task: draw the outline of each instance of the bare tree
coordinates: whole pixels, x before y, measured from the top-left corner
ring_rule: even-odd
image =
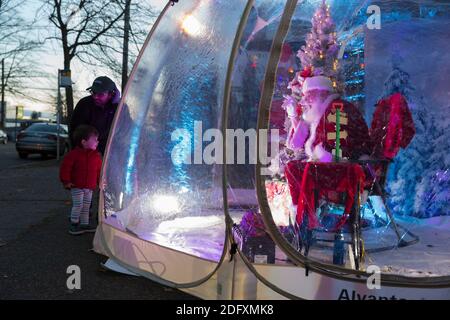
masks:
[[[85,48],[81,60],[85,63],[96,66],[103,66],[112,71],[115,76],[122,79],[121,85],[123,90],[128,79],[129,71],[134,63],[141,48],[150,30],[151,26],[157,17],[157,12],[148,2],[137,0],[118,0],[124,11],[124,16],[122,20],[106,32],[103,37],[99,38],[90,46]]]
[[[17,97],[27,98],[32,100],[35,95],[31,92],[34,88],[30,86],[30,82],[37,82],[36,79],[46,78],[50,77],[48,73],[41,70],[39,66],[36,66],[36,62],[30,58],[30,51],[35,50],[33,46],[31,49],[24,48],[23,51],[14,52],[5,56],[5,85],[6,91]]]
[[[5,93],[10,93],[15,96],[26,96],[26,79],[40,76],[35,63],[32,63],[30,52],[35,51],[40,48],[40,43],[34,40],[30,40],[30,34],[34,29],[34,22],[26,23],[19,14],[26,4],[25,0],[0,0],[0,60],[2,61],[1,104],[0,116],[3,122],[6,111],[4,107]]]
[[[72,61],[76,57],[83,62],[88,48],[95,44],[109,32],[124,16],[124,8],[122,4],[123,0],[41,0],[43,4],[42,9],[47,13],[51,23],[56,27],[55,35],[47,38],[56,40],[60,42],[62,48],[64,60],[64,69],[70,70]],[[70,119],[74,107],[72,87],[68,87],[66,91],[67,115]]]

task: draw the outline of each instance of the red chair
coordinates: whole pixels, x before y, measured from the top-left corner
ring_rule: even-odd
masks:
[[[323,242],[334,242],[334,263],[340,264],[335,260],[342,260],[335,257],[339,255],[338,248],[347,243],[351,245],[356,269],[359,269],[360,263],[363,257],[363,245],[361,235],[360,206],[360,199],[365,179],[364,169],[359,164],[350,162],[326,163],[292,161],[288,164],[285,172],[294,205],[298,205],[295,224],[298,231],[298,248],[300,252],[304,249],[304,255],[308,256],[310,248],[314,243]],[[318,218],[317,212],[320,207],[319,200],[324,200],[344,207],[342,215],[330,224],[324,225],[323,220],[332,216]],[[328,233],[332,232],[336,235],[334,240],[318,236],[323,232]],[[350,234],[350,239],[344,239],[346,233]]]
[[[395,93],[377,102],[370,129],[370,134],[373,150],[371,158],[376,160],[368,160],[359,162],[364,166],[367,178],[365,185],[365,189],[369,191],[369,195],[375,195],[380,196],[383,202],[390,221],[384,221],[385,225],[389,224],[393,227],[398,239],[398,246],[401,247],[410,244],[405,241],[401,235],[393,216],[387,204],[387,195],[385,187],[389,165],[393,160],[401,148],[406,148],[414,137],[415,133],[415,129],[413,119],[406,100],[400,93]],[[375,215],[377,214],[369,197],[368,202],[369,207]],[[419,240],[416,236],[409,233],[417,242]]]

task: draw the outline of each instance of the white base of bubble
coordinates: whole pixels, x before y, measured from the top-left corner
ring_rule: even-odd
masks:
[[[385,273],[409,276],[441,276],[450,274],[450,217],[435,217],[427,219],[419,219],[397,220],[398,224],[411,231],[420,238],[418,243],[405,247],[391,249],[375,253],[366,253],[363,269],[369,265],[376,265]],[[162,222],[155,230],[149,231],[145,229],[145,223],[135,225],[133,229],[126,229],[140,238],[163,246],[217,262],[222,255],[225,236],[224,228],[225,224],[224,218],[218,215],[199,217],[184,217]],[[364,242],[369,246],[375,243],[379,246],[392,245],[396,240],[395,234],[387,227],[368,229],[363,234]],[[333,252],[331,247],[316,247],[312,246],[309,257],[322,262],[332,263]],[[282,264],[289,263],[282,251],[277,246],[276,253],[276,264]],[[110,216],[105,222],[121,230],[125,230],[116,217]],[[233,218],[238,222],[245,211],[232,211]]]

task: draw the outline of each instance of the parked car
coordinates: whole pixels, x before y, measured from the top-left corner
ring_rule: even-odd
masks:
[[[16,149],[20,158],[25,158],[30,154],[40,154],[44,157],[51,155],[56,156],[57,150],[57,124],[51,123],[34,123],[17,135],[16,144]],[[67,126],[61,124],[59,128],[60,144],[60,155],[63,155],[69,148],[69,140]]]
[[[7,144],[8,140],[7,134],[2,130],[0,130],[0,143]]]

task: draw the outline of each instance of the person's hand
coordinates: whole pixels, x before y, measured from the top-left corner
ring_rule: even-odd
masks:
[[[333,157],[331,153],[327,151],[326,150],[323,146],[323,144],[322,142],[317,145],[314,148],[312,157],[313,161],[326,162],[331,162],[333,161]]]
[[[106,181],[102,181],[99,185],[99,189],[102,191],[105,191],[107,186],[107,185]]]
[[[65,189],[69,190],[75,186],[73,183],[69,182],[70,183],[65,183],[64,186]]]

